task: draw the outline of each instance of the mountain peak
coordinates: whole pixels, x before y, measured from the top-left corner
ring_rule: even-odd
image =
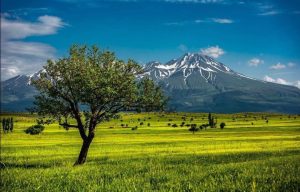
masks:
[[[154,80],[159,80],[164,79],[176,74],[182,74],[184,77],[184,83],[186,80],[190,75],[194,73],[201,77],[207,81],[210,79],[212,82],[216,73],[220,73],[237,74],[232,70],[228,67],[212,58],[208,56],[201,53],[186,53],[177,59],[173,59],[164,64],[156,61],[152,61],[145,65],[144,70],[145,71],[144,75],[148,75]]]

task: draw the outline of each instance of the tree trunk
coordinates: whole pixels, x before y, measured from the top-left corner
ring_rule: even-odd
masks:
[[[79,165],[81,165],[85,163],[87,156],[89,148],[90,145],[94,137],[94,133],[90,133],[87,138],[83,140],[83,142],[80,153],[77,160],[74,165],[74,166]]]

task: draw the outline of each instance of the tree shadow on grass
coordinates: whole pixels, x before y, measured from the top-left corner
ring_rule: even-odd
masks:
[[[36,169],[40,168],[44,169],[48,168],[59,167],[64,165],[64,161],[59,161],[61,162],[55,161],[57,162],[46,162],[48,163],[38,162],[22,163],[23,162],[17,163],[4,162],[4,166],[0,168],[3,169],[17,168],[30,169]]]

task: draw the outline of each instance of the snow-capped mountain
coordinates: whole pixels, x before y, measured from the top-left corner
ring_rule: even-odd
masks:
[[[150,62],[145,65],[144,69],[145,73],[140,76],[143,77],[147,75],[151,77],[153,80],[158,81],[170,78],[173,74],[182,74],[185,84],[188,77],[193,74],[197,75],[203,78],[204,81],[213,83],[216,79],[217,73],[222,73],[232,75],[240,78],[241,77],[249,79],[254,79],[238,73],[230,69],[230,68],[223,64],[214,60],[214,59],[208,56],[201,54],[197,53],[191,54],[193,53],[187,53],[178,59],[174,59],[170,61],[165,64],[161,64],[160,62],[156,61]]]
[[[188,53],[177,59],[174,59],[164,64],[157,62],[153,62],[147,63],[144,67],[144,73],[140,77],[148,76],[162,86],[168,96],[170,96],[170,106],[175,109],[181,111],[208,111],[229,112],[252,111],[296,112],[300,112],[300,90],[295,87],[277,84],[263,81],[248,77],[233,70],[221,63],[208,56],[197,53]]]
[[[147,63],[144,67],[144,73],[136,77],[139,79],[148,76],[160,85],[170,98],[169,103],[169,109],[180,111],[188,111],[223,112],[227,113],[249,111],[264,111],[294,113],[300,113],[300,89],[290,86],[277,84],[254,79],[238,73],[221,63],[208,56],[197,53],[187,53],[179,58],[171,60],[164,64],[156,61]],[[41,70],[31,75],[20,75],[0,83],[2,92],[1,107],[1,111],[21,111],[32,105],[33,97],[37,92],[31,85],[31,80],[39,77]]]

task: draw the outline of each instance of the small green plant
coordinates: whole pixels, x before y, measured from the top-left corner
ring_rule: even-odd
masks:
[[[31,126],[25,130],[26,135],[27,134],[34,135],[39,134],[44,130],[44,126],[40,124],[35,125]]]

